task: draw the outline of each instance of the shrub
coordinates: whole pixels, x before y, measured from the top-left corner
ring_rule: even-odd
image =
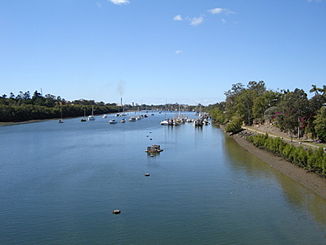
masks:
[[[234,118],[229,122],[227,123],[225,128],[226,132],[228,132],[234,134],[239,132],[243,129],[241,128],[242,122],[240,118]]]
[[[278,138],[272,138],[267,135],[260,135],[250,136],[246,139],[251,142],[257,147],[260,148],[265,149],[299,166],[321,175],[326,176],[326,154],[322,148],[315,150],[311,149],[307,149],[307,150],[302,147],[296,147],[283,141],[282,139]]]

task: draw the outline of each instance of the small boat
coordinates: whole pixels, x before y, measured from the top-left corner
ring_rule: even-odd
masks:
[[[94,113],[94,108],[92,105],[92,114],[88,116],[88,121],[94,121],[95,120]]]
[[[79,121],[84,122],[86,122],[87,121],[86,116],[86,111],[84,107],[84,114],[83,118]]]
[[[112,214],[119,215],[117,214],[121,214],[121,210],[117,209],[116,209],[112,211]]]
[[[119,122],[121,123],[125,123],[126,121],[127,120],[123,119]]]
[[[180,126],[181,124],[178,120],[174,120],[173,122],[173,126]]]
[[[144,152],[146,152],[152,154],[159,153],[163,151],[160,147],[160,145],[153,145],[146,148],[148,149]]]
[[[136,121],[136,117],[130,117],[129,120],[131,122],[135,122]]]
[[[109,124],[117,124],[117,121],[113,119],[109,121]]]
[[[202,127],[203,125],[203,120],[199,119],[196,119],[194,122],[194,126],[197,127]]]
[[[62,114],[62,106],[60,109],[61,115],[61,119],[59,119],[58,123],[64,123],[63,117]]]
[[[107,118],[107,115],[105,113],[102,117],[103,119]]]
[[[165,126],[169,125],[169,124],[168,120],[164,120],[160,122],[160,124]]]

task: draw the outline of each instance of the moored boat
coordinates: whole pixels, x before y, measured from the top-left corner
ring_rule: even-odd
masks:
[[[113,119],[109,121],[109,124],[117,124],[117,121]]]
[[[88,116],[88,121],[94,121],[95,120],[94,113],[94,107],[92,107],[92,114]]]
[[[147,150],[145,152],[153,154],[155,153],[159,153],[163,151],[164,150],[160,148],[160,145],[153,145],[148,147],[147,146]]]
[[[169,125],[169,124],[168,120],[164,120],[160,122],[160,124],[165,126]]]

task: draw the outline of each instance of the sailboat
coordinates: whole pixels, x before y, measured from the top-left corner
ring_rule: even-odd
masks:
[[[86,109],[84,107],[84,115],[82,119],[81,118],[81,122],[86,122],[87,121],[86,118]]]
[[[63,117],[62,114],[62,106],[60,109],[61,115],[61,119],[59,119],[58,123],[64,123]]]
[[[88,116],[88,121],[94,121],[95,120],[94,113],[94,106],[92,106],[92,114]]]

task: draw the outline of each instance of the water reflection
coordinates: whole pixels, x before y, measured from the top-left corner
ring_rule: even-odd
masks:
[[[283,195],[287,202],[299,208],[303,211],[308,210],[317,222],[326,225],[326,200],[317,195],[313,193],[309,190],[296,182],[287,176],[272,168],[266,163],[265,163],[244,149],[239,146],[232,138],[227,136],[225,139],[225,151],[227,151],[227,155],[233,160],[228,162],[232,165],[230,166],[233,170],[240,171],[244,171],[251,177],[260,177],[268,178],[276,180],[279,184],[281,188]]]

